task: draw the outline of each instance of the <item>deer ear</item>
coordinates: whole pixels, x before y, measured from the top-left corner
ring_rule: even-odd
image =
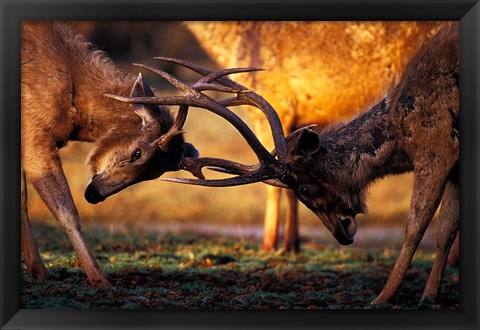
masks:
[[[321,142],[319,133],[308,128],[306,128],[301,132],[296,144],[296,148],[297,152],[308,155],[311,155],[317,152],[321,149]]]
[[[136,114],[142,118],[142,127],[146,127],[148,123],[154,120],[155,113],[158,112],[157,106],[153,105],[131,104],[132,107]],[[135,82],[131,92],[130,97],[154,97],[155,95],[152,90],[143,78],[141,73],[139,73],[138,77]]]
[[[185,142],[183,145],[183,157],[198,158],[199,156],[199,152],[191,143]]]

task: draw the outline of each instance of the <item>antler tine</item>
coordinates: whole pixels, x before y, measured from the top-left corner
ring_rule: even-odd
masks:
[[[264,68],[254,67],[247,67],[245,68],[229,68],[217,71],[211,71],[211,73],[206,75],[199,80],[199,82],[206,82],[208,83],[216,80],[227,75],[238,73],[250,72],[261,71],[265,71],[265,69]],[[238,87],[242,87],[243,89],[247,89],[239,84],[238,83]],[[204,69],[206,70],[205,72],[210,70]]]
[[[199,91],[206,91],[206,90],[223,92],[232,93],[239,93],[243,91],[241,90],[240,90],[232,88],[222,85],[214,83],[202,83],[198,82],[193,85],[193,87]]]
[[[205,179],[202,170],[205,166],[215,166],[212,168],[208,168],[213,170],[230,174],[238,174],[245,175],[255,173],[262,169],[261,168],[260,164],[252,165],[247,165],[223,159],[207,157],[197,158],[184,157],[181,161],[179,165],[179,169],[183,169],[188,171],[198,178]]]
[[[160,76],[166,80],[176,88],[190,95],[195,95],[199,94],[199,92],[166,72],[140,63],[133,63],[134,66],[140,67],[147,70],[152,72]]]
[[[198,91],[205,90],[214,90],[224,92],[237,93],[249,90],[240,85],[233,87],[222,86],[217,84],[211,84],[211,82],[223,76],[238,73],[257,71],[265,70],[264,69],[255,67],[239,68],[233,68],[212,72],[202,78],[190,87],[190,86],[182,82],[168,73],[159,69],[154,68],[144,64],[138,63],[133,63],[133,65],[150,71],[160,76],[165,79],[171,84],[178,89],[189,94],[194,95],[198,94]]]
[[[168,143],[174,136],[185,133],[182,129],[187,117],[188,113],[188,105],[180,105],[177,115],[174,122],[172,126],[168,131],[153,142],[153,143],[158,145],[161,150],[166,150],[168,146]]]
[[[242,86],[229,87],[215,83],[211,83],[219,78],[228,75],[238,73],[257,71],[261,71],[265,69],[254,67],[247,67],[245,68],[231,68],[212,72],[209,74],[200,78],[197,82],[192,85],[192,87],[198,90],[213,90],[223,92],[238,93],[250,91]]]
[[[288,186],[284,184],[277,178],[278,176],[274,170],[269,173],[265,173],[266,170],[259,164],[251,165],[247,165],[227,160],[215,158],[189,158],[187,157],[182,159],[179,168],[190,172],[200,180],[195,179],[173,178],[163,179],[161,180],[172,182],[195,185],[210,186],[220,187],[221,186],[229,186],[242,185],[261,181],[267,184],[288,189]],[[208,166],[208,169],[219,172],[238,175],[239,176],[226,179],[210,180],[206,180],[202,172],[203,167]],[[246,178],[250,177],[253,179],[247,180]]]
[[[258,172],[260,168],[259,164],[253,165],[247,165],[222,159],[204,157],[206,158],[183,158],[180,164],[179,168],[184,169],[189,171],[200,180],[179,178],[161,178],[161,180],[172,182],[187,184],[207,186],[231,186],[240,185],[257,182],[259,177],[265,183],[274,186],[285,188],[290,188],[275,177],[270,179],[266,175],[262,174],[259,176]],[[234,174],[241,175],[233,178],[213,180],[206,180],[202,172],[202,168],[206,166],[218,166],[216,167],[208,167],[208,169],[219,172],[230,174]],[[252,177],[253,173],[253,179],[247,182],[246,177]]]
[[[276,151],[279,159],[282,163],[286,163],[287,153],[287,148],[282,126],[277,113],[265,99],[259,95],[251,91],[247,91],[247,92],[239,94],[238,98],[242,100],[236,105],[248,104],[259,108],[266,116],[271,127]],[[204,76],[208,76],[213,71],[199,66],[191,62],[174,58],[166,57],[154,57],[154,59],[160,60],[181,65],[190,69]],[[229,87],[246,89],[245,87],[238,83],[222,76],[215,80]]]
[[[273,174],[269,177],[262,173],[253,173],[255,174],[241,175],[233,178],[221,179],[200,179],[178,178],[161,178],[162,181],[166,181],[171,182],[187,184],[214,187],[222,187],[243,185],[253,183],[259,182],[265,180],[276,178],[276,174]]]
[[[180,105],[178,112],[173,125],[172,128],[176,129],[177,130],[182,130],[183,127],[185,122],[188,115],[188,105]]]

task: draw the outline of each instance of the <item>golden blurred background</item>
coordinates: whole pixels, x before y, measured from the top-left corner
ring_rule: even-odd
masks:
[[[137,226],[160,231],[206,231],[212,233],[250,236],[260,239],[262,234],[264,208],[266,193],[263,185],[259,183],[246,186],[222,188],[210,188],[181,185],[157,180],[139,183],[110,197],[105,201],[96,205],[89,204],[83,197],[84,190],[90,178],[85,162],[92,145],[84,143],[72,142],[60,151],[64,169],[84,227],[107,224],[113,228],[120,227],[132,228]],[[192,82],[197,76],[184,69],[153,60],[153,56],[168,56],[186,59],[212,69],[219,68],[208,56],[181,22],[75,22],[74,27],[108,55],[122,69],[135,73],[140,69],[131,66],[131,62],[139,62],[158,67],[186,81]],[[357,244],[368,245],[373,242],[380,242],[391,245],[401,245],[412,186],[411,174],[383,179],[371,186],[367,200],[369,215],[358,215],[359,225]],[[225,120],[202,109],[191,109],[185,126],[186,140],[194,144],[202,156],[220,157],[253,164],[257,160],[237,131]],[[330,244],[337,244],[313,213],[300,205],[300,236],[306,239],[321,239]],[[34,190],[29,185],[29,210],[31,221],[56,222]],[[146,81],[160,93],[171,93],[176,92],[163,81],[143,70]],[[245,114],[248,109],[237,109],[240,116],[253,128],[253,124]],[[424,244],[433,245],[432,235],[430,228]],[[188,175],[180,172],[165,174],[170,177]],[[211,177],[219,177],[215,172]]]

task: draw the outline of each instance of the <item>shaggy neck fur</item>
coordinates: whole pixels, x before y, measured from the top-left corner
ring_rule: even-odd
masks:
[[[72,104],[76,110],[75,123],[76,128],[72,135],[72,140],[88,141],[92,142],[105,135],[113,129],[124,131],[138,131],[141,126],[141,121],[128,104],[107,98],[104,94],[112,94],[126,96],[130,95],[136,76],[120,71],[108,57],[101,51],[95,49],[93,45],[65,25],[59,24],[54,24],[53,29],[58,35],[60,40],[63,44],[61,51],[65,51],[72,80],[71,86]],[[161,108],[158,114],[159,122],[163,131],[168,130],[173,122],[169,111]]]
[[[383,99],[368,111],[349,122],[327,129],[321,133],[322,148],[315,156],[319,158],[316,163],[326,165],[319,168],[319,175],[328,176],[330,180],[340,187],[346,187],[354,191],[362,191],[367,185],[375,180],[390,174],[399,174],[411,169],[411,164],[404,153],[400,151],[394,140],[387,102]]]

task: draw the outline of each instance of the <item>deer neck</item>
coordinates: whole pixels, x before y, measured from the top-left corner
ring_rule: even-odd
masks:
[[[73,68],[72,81],[72,105],[76,112],[74,122],[75,130],[72,137],[73,140],[92,142],[104,135],[113,128],[127,129],[139,125],[141,121],[129,105],[121,102],[115,101],[103,95],[106,94],[113,94],[125,96],[129,95],[135,80],[135,77],[121,73],[113,64],[105,60],[92,58],[88,62],[82,63]]]
[[[351,185],[350,189],[358,191],[363,190],[367,185],[375,180],[390,174],[399,174],[411,169],[411,164],[407,157],[398,146],[394,136],[387,104],[385,98],[369,110],[358,117],[344,124],[332,128],[322,134],[322,139],[326,144],[328,159],[325,167],[337,169],[331,173],[333,180],[342,185]]]

